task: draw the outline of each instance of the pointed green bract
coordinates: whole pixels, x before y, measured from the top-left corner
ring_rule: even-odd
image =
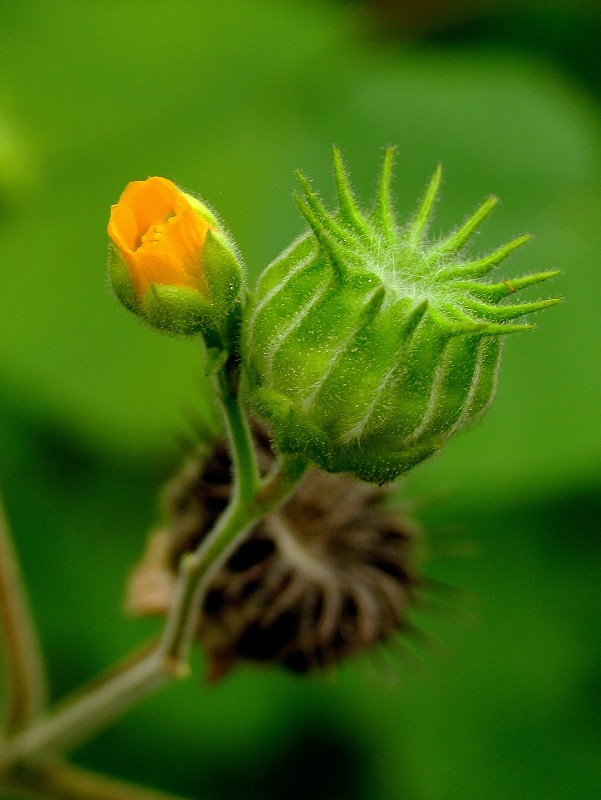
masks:
[[[549,299],[535,302],[509,305],[495,306],[471,299],[467,298],[462,300],[463,307],[473,312],[478,316],[498,322],[506,321],[538,311],[556,304],[559,302],[559,298]]]
[[[321,231],[327,232],[335,239],[341,242],[351,244],[353,238],[348,234],[347,230],[336,222],[333,217],[329,215],[321,203],[305,177],[299,172],[298,177],[304,192],[304,200],[297,197],[297,204],[318,238]]]
[[[511,295],[524,288],[558,276],[561,273],[557,270],[535,274],[511,279],[511,281],[506,280],[493,284],[487,284],[475,281],[465,280],[451,281],[448,285],[452,288],[457,289],[463,293],[467,292],[472,296],[490,303],[495,303]]]
[[[440,244],[436,249],[440,254],[455,253],[459,252],[466,244],[493,209],[499,200],[493,196],[485,201],[477,210],[459,229]]]
[[[513,240],[499,248],[492,253],[484,257],[471,262],[459,263],[448,266],[444,266],[435,273],[435,279],[438,281],[445,281],[460,277],[471,278],[478,278],[483,277],[490,273],[495,267],[516,250],[521,247],[529,241],[531,237],[526,234]],[[437,249],[434,256],[430,256],[430,262],[437,263],[440,258],[440,251]]]
[[[351,189],[349,180],[342,159],[340,152],[335,146],[333,153],[334,153],[334,172],[336,188],[339,206],[338,217],[341,222],[360,234],[368,235],[372,233],[371,228],[358,209]]]
[[[392,173],[395,151],[395,147],[388,147],[385,152],[379,180],[377,197],[374,209],[371,216],[371,219],[374,229],[383,234],[387,242],[392,242],[394,240],[396,231],[395,219],[391,203],[391,191]]]
[[[331,266],[335,276],[339,282],[343,280],[347,273],[347,263],[349,256],[345,253],[340,244],[330,233],[326,227],[321,226],[313,213],[312,209],[300,198],[296,197],[297,204],[299,209],[311,228],[314,235],[320,246],[320,252],[322,256]]]
[[[413,221],[409,229],[409,242],[412,244],[417,244],[425,234],[439,191],[442,175],[442,166],[439,164],[430,180],[421,204]]]
[[[518,303],[515,295],[522,289],[555,277],[556,270],[487,283],[480,280],[530,238],[522,235],[479,259],[470,260],[461,253],[498,201],[491,196],[455,232],[438,242],[428,243],[426,235],[440,188],[442,169],[436,168],[417,210],[408,223],[397,227],[391,196],[391,182],[394,148],[386,149],[374,206],[367,216],[357,205],[340,153],[334,150],[334,173],[339,209],[329,214],[305,177],[299,174],[302,195],[296,200],[311,232],[273,262],[259,281],[257,295],[247,306],[242,341],[249,401],[270,423],[278,450],[303,456],[329,472],[347,471],[364,480],[379,482],[392,480],[441,448],[450,436],[482,415],[493,399],[503,336],[533,327],[520,318],[555,304],[558,298]]]

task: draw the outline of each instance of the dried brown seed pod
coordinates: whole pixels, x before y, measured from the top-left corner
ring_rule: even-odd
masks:
[[[415,564],[416,526],[385,503],[390,490],[371,486],[342,475],[331,475],[312,468],[287,502],[258,523],[211,582],[205,595],[197,633],[210,661],[209,677],[217,678],[239,661],[278,662],[295,671],[304,672],[329,664],[350,653],[370,648],[407,625],[407,609],[421,580]],[[180,558],[199,544],[227,504],[230,492],[230,458],[224,442],[217,440],[211,452],[194,459],[166,486],[167,525],[152,533],[147,550],[130,581],[128,606],[136,614],[165,614],[169,606]],[[265,470],[274,459],[265,430],[256,426],[255,437],[262,466]]]

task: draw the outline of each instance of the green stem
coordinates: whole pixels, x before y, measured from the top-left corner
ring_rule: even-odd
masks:
[[[298,482],[306,467],[305,462],[293,457],[283,457],[276,465],[271,475],[261,482],[250,429],[238,392],[238,369],[227,363],[216,378],[216,392],[221,401],[233,459],[233,489],[229,505],[212,530],[203,540],[196,551],[187,555],[182,559],[176,591],[176,597],[171,607],[172,611],[166,625],[160,648],[165,659],[176,664],[186,664],[201,610],[202,597],[213,576],[217,573],[255,522],[278,505]]]
[[[233,471],[235,479],[233,488],[232,503],[237,504],[250,501],[257,491],[259,483],[259,473],[250,429],[246,415],[241,405],[238,389],[239,370],[229,362],[218,373],[215,379],[215,392],[222,406],[233,462]]]
[[[84,687],[62,702],[50,713],[6,741],[0,753],[0,773],[9,772],[15,764],[43,755],[63,753],[125,712],[173,678],[173,672],[155,649],[136,661],[129,660],[123,668],[112,670],[108,676]]]
[[[0,629],[4,638],[3,654],[6,665],[6,675],[7,697],[4,727],[6,734],[15,733],[38,716],[46,702],[46,676],[42,657],[27,599],[25,588],[5,515],[0,500]]]
[[[175,664],[185,664],[201,610],[203,596],[209,583],[238,545],[240,541],[257,520],[280,504],[300,480],[306,468],[306,463],[293,457],[283,457],[273,472],[258,488],[249,502],[245,502],[240,493],[229,506],[214,528],[205,538],[197,550],[182,559],[176,591],[176,597],[164,633],[160,648],[164,658]]]

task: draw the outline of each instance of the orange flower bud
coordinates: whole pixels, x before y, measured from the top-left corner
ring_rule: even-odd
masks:
[[[118,204],[112,206],[108,229],[109,235],[117,246],[128,268],[138,296],[141,300],[151,284],[161,284],[187,286],[206,293],[206,282],[202,269],[202,247],[210,225],[192,207],[186,196],[169,180],[161,177],[152,177],[145,181],[136,181],[129,183],[122,195]]]
[[[130,182],[116,204],[112,206],[108,229],[111,241],[110,268],[111,284],[117,296],[128,309],[141,316],[152,325],[168,333],[189,334],[216,329],[232,310],[240,291],[242,272],[233,247],[213,214],[204,204],[178,189],[169,179],[151,176],[147,180]]]

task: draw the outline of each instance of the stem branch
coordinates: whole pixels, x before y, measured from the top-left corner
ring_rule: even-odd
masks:
[[[103,727],[167,682],[174,673],[163,661],[156,648],[133,661],[129,660],[124,668],[111,671],[108,677],[83,688],[61,703],[53,712],[37,721],[5,742],[0,755],[0,773],[22,760],[27,761],[36,756],[62,753]]]

